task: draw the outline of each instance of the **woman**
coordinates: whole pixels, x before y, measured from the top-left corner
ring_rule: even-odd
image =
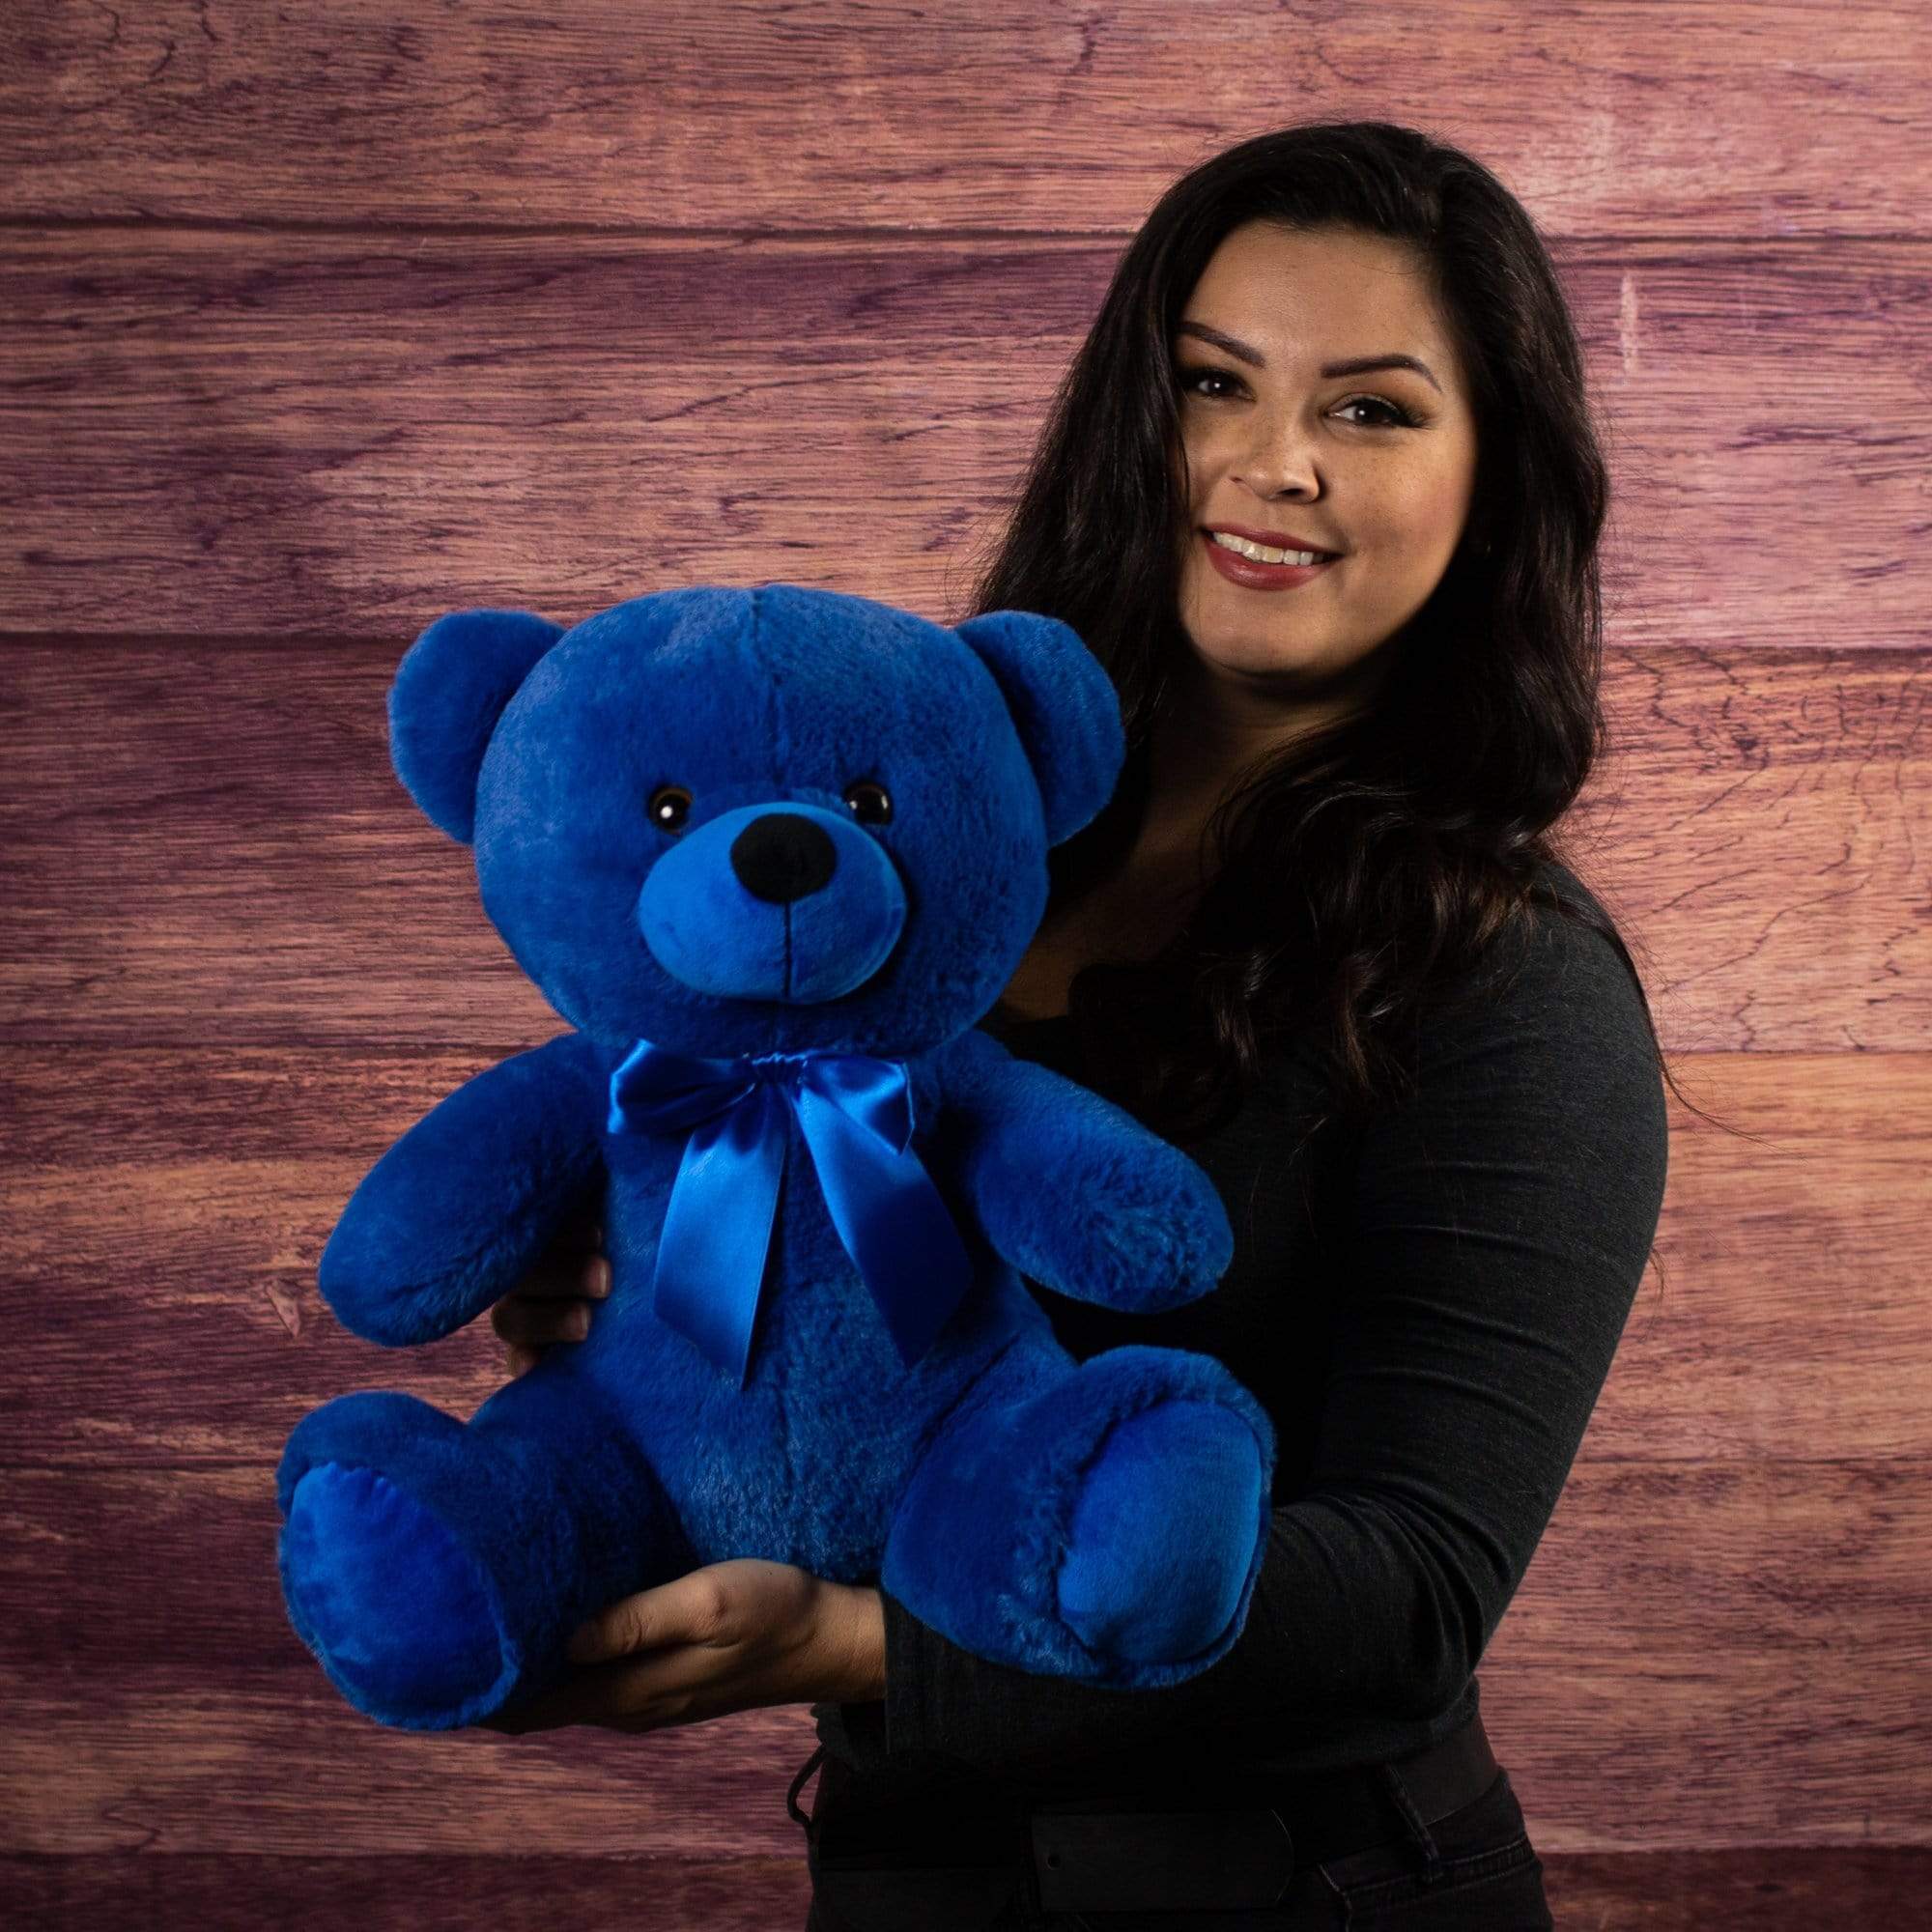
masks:
[[[721,1564],[615,1606],[586,1629],[586,1657],[627,1660],[499,1725],[659,1723],[814,1699],[813,1925],[1550,1925],[1541,1865],[1478,1717],[1474,1672],[1559,1497],[1648,1261],[1667,1163],[1662,1057],[1624,943],[1548,835],[1603,749],[1597,544],[1606,506],[1577,338],[1543,243],[1520,205],[1472,158],[1380,123],[1289,128],[1222,154],[1179,181],[1129,245],[1074,365],[973,608],[1051,611],[1109,667],[1127,724],[1128,759],[1112,804],[1053,856],[1044,923],[987,1026],[1182,1145],[1217,1179],[1237,1239],[1219,1287],[1153,1318],[1076,1304],[1034,1285],[1062,1340],[1080,1358],[1129,1342],[1195,1348],[1228,1363],[1270,1410],[1278,1435],[1274,1527],[1241,1640],[1210,1669],[1162,1691],[1109,1691],[984,1662],[874,1590],[774,1564]],[[497,1307],[513,1371],[582,1329],[586,1285],[568,1247]]]

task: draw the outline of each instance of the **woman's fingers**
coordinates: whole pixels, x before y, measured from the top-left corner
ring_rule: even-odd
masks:
[[[590,1315],[589,1301],[584,1296],[526,1298],[510,1294],[492,1307],[491,1323],[498,1338],[509,1343],[546,1345],[558,1340],[581,1339],[587,1331]]]
[[[575,1298],[607,1293],[610,1265],[603,1256],[578,1251],[566,1255],[542,1259],[520,1277],[504,1298]]]
[[[609,1294],[611,1276],[611,1264],[601,1252],[603,1231],[593,1214],[563,1227],[516,1284],[490,1310],[492,1329],[507,1344],[506,1362],[513,1378],[536,1364],[543,1349],[560,1341],[582,1340],[588,1332],[592,1303]]]
[[[602,1229],[592,1224],[581,1229],[560,1231],[537,1256],[508,1293],[518,1296],[579,1296],[598,1292],[591,1284],[609,1273],[601,1249]]]

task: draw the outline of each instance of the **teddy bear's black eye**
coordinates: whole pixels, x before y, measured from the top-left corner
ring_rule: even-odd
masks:
[[[692,802],[692,794],[685,788],[671,783],[658,787],[651,795],[647,804],[647,812],[654,825],[667,832],[680,829],[687,818]]]
[[[860,781],[848,787],[843,795],[843,800],[862,823],[880,824],[890,822],[892,815],[892,803],[889,795],[881,785],[869,781]]]

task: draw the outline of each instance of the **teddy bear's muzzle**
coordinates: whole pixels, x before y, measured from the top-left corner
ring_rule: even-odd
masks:
[[[707,996],[815,1004],[842,997],[870,980],[891,954],[906,923],[908,901],[897,869],[882,844],[847,815],[794,799],[733,809],[685,832],[646,877],[637,904],[639,930],[658,964],[683,983]]]

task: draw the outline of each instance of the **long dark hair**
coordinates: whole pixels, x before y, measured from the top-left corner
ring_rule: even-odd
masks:
[[[1208,820],[1209,881],[1182,930],[1151,961],[1089,963],[1072,980],[1068,1010],[1088,1081],[1179,1143],[1226,1122],[1254,1089],[1268,1037],[1317,1021],[1331,1111],[1355,1120],[1405,1085],[1425,998],[1527,921],[1538,898],[1606,934],[1643,991],[1625,941],[1597,910],[1554,894],[1542,864],[1561,857],[1550,835],[1607,742],[1599,696],[1603,624],[1597,552],[1609,496],[1575,329],[1546,247],[1520,203],[1469,156],[1396,124],[1362,122],[1293,126],[1236,145],[1180,178],[1158,202],[1123,254],[1091,330],[1059,389],[1016,502],[966,613],[1019,607],[1069,622],[1110,671],[1121,697],[1128,755],[1111,804],[1050,856],[1049,916],[1102,882],[1129,852],[1148,801],[1151,736],[1188,641],[1179,623],[1179,536],[1188,519],[1172,346],[1174,328],[1204,268],[1231,228],[1258,218],[1301,228],[1344,226],[1408,242],[1425,258],[1470,385],[1479,444],[1469,533],[1429,601],[1388,647],[1397,654],[1373,707],[1275,752],[1243,775]],[[1645,997],[1652,1047],[1669,1079]]]

